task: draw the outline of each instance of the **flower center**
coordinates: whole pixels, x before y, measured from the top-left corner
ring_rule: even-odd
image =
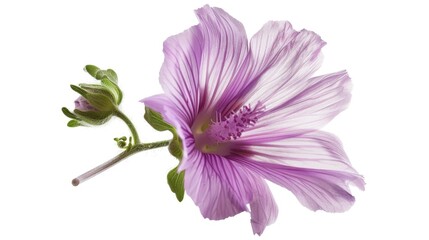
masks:
[[[243,106],[239,111],[235,112],[231,112],[230,114],[223,118],[218,114],[216,117],[216,121],[213,121],[208,130],[208,133],[211,139],[215,140],[217,142],[224,142],[232,140],[235,140],[240,137],[245,130],[250,127],[254,126],[258,119],[258,116],[261,111],[260,106],[258,109],[258,104],[253,110],[250,106]]]
[[[215,120],[208,120],[212,122],[208,124],[203,124],[204,128],[199,128],[199,131],[194,131],[193,130],[197,148],[206,153],[212,153],[222,155],[229,155],[231,147],[231,142],[241,137],[243,132],[247,129],[254,126],[258,120],[258,118],[263,111],[264,107],[259,103],[253,108],[249,105],[243,107],[237,111],[229,113],[229,114],[223,117],[218,113]]]

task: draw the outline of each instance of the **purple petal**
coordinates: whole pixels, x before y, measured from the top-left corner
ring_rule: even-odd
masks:
[[[202,45],[203,45],[200,69],[201,105],[210,109],[217,103],[221,96],[229,91],[234,91],[229,86],[231,82],[240,71],[239,70],[247,54],[247,37],[243,25],[220,8],[212,8],[206,6],[197,10],[196,12],[200,22],[199,27],[202,34]]]
[[[359,185],[363,185],[363,181],[360,176],[344,172],[327,170],[321,170],[301,168],[291,167],[277,164],[265,163],[243,159],[238,161],[267,179],[290,190],[304,206],[312,210],[323,210],[329,212],[343,212],[347,210],[353,205],[355,198],[351,194],[347,183],[351,182]]]
[[[253,191],[254,191],[254,196],[252,202],[250,203],[251,213],[251,222],[254,235],[255,234],[261,235],[264,231],[265,227],[275,222],[278,214],[278,208],[276,203],[266,182],[258,177],[255,183]]]
[[[75,105],[75,109],[85,112],[88,111],[98,111],[82,96],[80,96],[74,101]]]
[[[351,165],[339,139],[332,134],[321,131],[313,131],[297,136],[275,141],[270,141],[270,139],[264,139],[240,142],[236,147],[240,151],[245,152],[252,155],[252,159],[261,162],[273,163],[296,167],[320,169],[339,171],[344,171],[352,173],[357,173]]]
[[[267,108],[254,128],[248,130],[243,139],[248,139],[275,138],[281,135],[289,137],[292,135],[314,129],[320,128],[334,118],[338,114],[346,108],[351,98],[351,81],[346,71],[342,71],[336,73],[315,77],[308,80],[305,88],[291,94],[284,100],[276,106],[271,108]]]
[[[168,38],[164,43],[164,49],[165,59],[160,71],[160,82],[167,96],[176,103],[178,111],[185,117],[185,120],[189,125],[195,117],[199,110],[200,93],[199,88],[199,70],[201,59],[203,39],[200,29],[197,25],[180,34]]]
[[[205,218],[216,220],[223,219],[237,214],[243,211],[247,211],[246,203],[249,203],[252,197],[251,184],[249,180],[249,176],[245,174],[237,164],[220,156],[211,154],[203,154],[198,151],[193,151],[189,156],[191,162],[185,170],[185,188],[187,193],[199,207],[202,214]]]
[[[177,122],[183,119],[184,119],[183,113],[178,109],[177,105],[176,105],[170,100],[166,94],[158,94],[160,95],[156,95],[140,100],[140,102],[144,103],[146,107],[148,107],[153,110],[161,114],[164,120],[165,121],[170,124],[176,127],[177,128],[181,126]]]
[[[201,109],[207,110],[212,109],[221,96],[230,90],[228,86],[238,73],[247,53],[247,38],[244,28],[240,22],[233,18],[221,9],[206,6],[195,11],[201,24],[191,28],[184,32],[175,36],[168,38],[164,43],[164,48],[165,60],[160,72],[160,81],[166,93],[178,106],[178,110],[187,117],[185,120],[189,125]]]
[[[188,158],[192,163],[185,170],[185,188],[187,193],[199,207],[202,214],[205,218],[216,220],[223,219],[237,214],[243,211],[248,211],[246,205],[250,203],[251,213],[251,221],[253,230],[255,234],[261,234],[267,225],[275,221],[278,211],[277,206],[267,185],[261,178],[239,164],[224,157],[211,154],[204,154],[198,151],[190,151]]]
[[[250,69],[247,77],[249,80],[240,100],[253,104],[257,102],[261,102],[268,108],[274,107],[279,103],[287,99],[297,91],[302,90],[307,85],[307,81],[311,76],[319,67],[321,63],[321,57],[320,50],[326,44],[318,35],[311,31],[303,30],[297,33],[288,22],[267,22],[259,32],[254,35],[250,42],[250,52],[251,62],[248,64]]]
[[[350,182],[363,190],[365,184],[362,177],[352,167],[338,139],[332,135],[322,132],[311,132],[298,137],[270,143],[262,141],[259,143],[254,142],[255,146],[238,146],[240,152],[236,160],[267,179],[288,189],[294,193],[303,205],[313,210],[320,209],[331,212],[339,212],[344,211],[350,208],[354,202],[354,198],[351,194],[348,185]]]

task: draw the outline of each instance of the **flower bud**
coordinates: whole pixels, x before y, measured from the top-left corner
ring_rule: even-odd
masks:
[[[76,99],[74,103],[75,103],[75,109],[85,112],[88,111],[96,111],[96,110],[84,97],[80,96]]]
[[[87,84],[83,83],[78,86],[74,85],[70,85],[73,90],[81,95],[75,100],[75,108],[72,112],[65,108],[62,109],[63,113],[72,120],[67,123],[69,127],[96,125],[101,125],[108,121],[116,112],[122,100],[122,92],[117,84],[117,75],[112,69],[105,70],[101,70],[97,67],[92,65],[88,65],[84,68],[89,74],[98,80],[100,80],[99,84]]]

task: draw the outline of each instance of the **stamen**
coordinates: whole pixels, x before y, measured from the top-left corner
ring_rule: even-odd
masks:
[[[218,142],[223,142],[231,140],[235,140],[240,137],[245,130],[250,127],[254,126],[263,110],[262,104],[258,103],[253,110],[250,105],[244,106],[237,112],[232,112],[228,115],[222,119],[221,115],[218,113],[216,117],[216,121],[213,121],[210,126],[209,133],[210,137]]]

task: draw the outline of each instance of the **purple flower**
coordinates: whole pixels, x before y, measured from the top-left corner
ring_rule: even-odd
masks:
[[[364,178],[354,170],[346,155],[338,138],[331,134],[317,130],[327,123],[345,108],[350,100],[350,79],[345,70],[321,76],[311,77],[321,64],[321,48],[326,44],[316,33],[307,30],[295,31],[289,22],[268,22],[248,41],[242,24],[221,9],[206,6],[195,11],[200,23],[182,33],[167,39],[164,44],[165,60],[160,72],[160,81],[165,93],[142,100],[146,106],[160,113],[166,122],[174,126],[183,142],[183,157],[178,171],[185,171],[185,190],[199,208],[204,217],[215,220],[223,219],[247,210],[251,215],[251,223],[254,233],[261,234],[266,226],[274,222],[279,211],[265,179],[275,183],[293,192],[300,202],[309,209],[333,212],[342,212],[350,208],[355,200],[347,186],[351,183],[364,190]]]

